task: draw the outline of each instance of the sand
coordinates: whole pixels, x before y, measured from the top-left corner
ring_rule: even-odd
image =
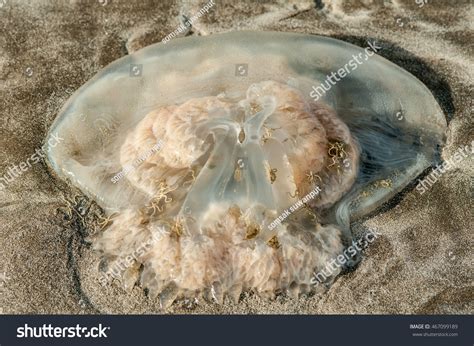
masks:
[[[422,195],[411,185],[380,210],[353,225],[355,232],[376,228],[382,235],[364,251],[364,258],[356,269],[339,277],[327,292],[297,299],[280,296],[271,301],[246,293],[237,305],[226,301],[222,306],[202,301],[175,304],[166,313],[137,286],[131,293],[125,291],[116,283],[103,287],[99,284],[97,268],[99,259],[84,239],[88,230],[76,213],[69,222],[58,209],[65,209],[65,198],[72,200],[79,192],[57,178],[44,161],[35,164],[0,192],[0,313],[71,313],[113,313],[312,314],[408,314],[423,313],[432,314],[473,314],[473,214],[474,168],[472,154],[440,179]],[[207,2],[102,0],[94,1],[25,1],[1,0],[0,5],[0,177],[14,164],[24,162],[41,147],[50,125],[69,96],[108,63],[148,45],[159,42],[178,27],[183,14],[190,18]],[[472,104],[474,7],[467,1],[341,1],[215,1],[216,5],[181,35],[208,35],[235,30],[269,30],[323,35],[337,38],[365,47],[369,38],[382,46],[379,54],[407,70],[426,84],[440,104],[449,123],[446,146],[442,150],[442,158],[447,159],[461,146],[470,145],[474,138]]]

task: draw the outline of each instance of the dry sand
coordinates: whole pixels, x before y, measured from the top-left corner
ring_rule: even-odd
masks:
[[[418,194],[413,183],[380,211],[354,225],[355,231],[371,227],[384,234],[365,251],[364,258],[356,270],[339,277],[327,293],[295,300],[281,296],[272,302],[247,293],[237,305],[226,302],[223,306],[202,302],[198,305],[175,304],[169,313],[280,313],[287,314],[392,313],[473,314],[473,214],[472,210],[474,166],[472,156],[462,161],[456,169],[445,174],[423,195]],[[70,95],[108,63],[162,39],[177,28],[183,15],[192,16],[207,2],[101,0],[79,1],[27,1],[0,0],[0,176],[12,165],[26,160],[42,145],[46,134],[61,107]],[[441,156],[448,159],[456,149],[474,140],[474,128],[472,119],[473,41],[474,6],[468,1],[428,1],[421,6],[414,0],[370,1],[227,1],[215,0],[216,6],[198,21],[187,35],[204,35],[242,29],[283,31],[331,36],[365,47],[368,38],[382,45],[380,54],[412,73],[428,86],[440,104],[449,122],[447,141]],[[159,304],[148,299],[139,287],[128,293],[115,284],[103,288],[98,283],[97,256],[84,241],[84,230],[77,215],[68,223],[57,210],[65,205],[64,198],[71,198],[78,192],[55,177],[43,161],[35,165],[0,192],[0,313],[160,313]]]

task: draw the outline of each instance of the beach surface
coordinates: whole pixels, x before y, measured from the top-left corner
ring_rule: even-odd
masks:
[[[381,235],[365,249],[362,261],[354,271],[339,276],[331,288],[323,293],[293,299],[282,295],[271,301],[246,292],[237,305],[227,300],[221,305],[201,301],[175,304],[164,313],[157,300],[150,300],[139,286],[126,293],[116,281],[105,287],[99,284],[98,257],[85,240],[88,231],[74,212],[68,217],[68,200],[72,202],[79,192],[57,177],[43,160],[34,164],[0,191],[0,314],[84,314],[89,313],[138,314],[152,313],[271,314],[473,314],[473,225],[474,166],[472,154],[442,176],[423,195],[416,191],[416,181],[378,211],[353,225],[354,232],[361,235],[366,229],[376,229]],[[193,17],[207,1],[129,1],[125,0],[69,1],[40,1],[0,0],[0,177],[12,166],[26,161],[43,145],[47,133],[62,106],[73,93],[105,66],[117,59],[163,39],[178,28],[184,17]],[[330,36],[366,48],[368,39],[383,47],[377,53],[413,74],[429,88],[442,108],[448,123],[445,146],[441,150],[441,159],[448,160],[461,147],[472,146],[474,138],[473,109],[474,7],[470,1],[361,0],[347,1],[216,1],[214,6],[178,36],[203,35],[239,30],[280,31]]]

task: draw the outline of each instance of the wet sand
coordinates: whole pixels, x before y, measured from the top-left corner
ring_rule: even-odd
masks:
[[[416,181],[374,214],[353,224],[354,231],[360,234],[369,228],[377,229],[382,235],[365,250],[363,260],[355,270],[340,276],[327,292],[297,299],[280,296],[271,301],[246,293],[237,305],[227,301],[222,305],[200,302],[196,304],[176,304],[166,313],[258,314],[262,313],[295,314],[387,313],[404,314],[425,313],[430,314],[473,313],[472,254],[474,168],[472,154],[452,170],[444,174],[423,195],[416,191]],[[31,4],[21,1],[6,0],[0,8],[0,177],[13,165],[27,160],[42,146],[48,130],[62,106],[71,94],[108,63],[150,44],[159,42],[177,28],[183,15],[192,16],[207,2],[167,1],[35,1]],[[473,29],[474,7],[467,1],[416,1],[252,1],[238,2],[217,0],[211,10],[194,23],[192,29],[179,35],[204,35],[235,30],[260,30],[293,32],[331,36],[365,47],[369,38],[382,46],[379,54],[410,72],[427,85],[443,109],[449,124],[446,144],[441,153],[443,159],[449,159],[459,147],[469,145],[474,139],[472,99],[473,89]],[[99,259],[84,240],[89,230],[76,215],[67,221],[57,208],[67,209],[65,199],[73,199],[79,192],[60,181],[42,160],[30,167],[0,192],[0,313],[161,313],[157,300],[151,301],[138,286],[129,294],[117,284],[101,287],[97,268]]]

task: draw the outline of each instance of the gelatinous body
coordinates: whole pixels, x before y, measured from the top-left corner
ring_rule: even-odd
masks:
[[[282,290],[295,295],[313,290],[313,275],[340,254],[351,240],[350,222],[372,211],[402,189],[434,160],[437,146],[442,143],[446,124],[441,110],[428,90],[414,77],[377,55],[369,57],[315,100],[311,92],[332,73],[345,65],[363,49],[333,39],[296,34],[241,32],[203,37],[182,39],[149,47],[110,65],[79,90],[67,104],[51,130],[65,139],[62,145],[51,149],[49,159],[53,168],[96,200],[112,216],[110,226],[94,239],[95,248],[102,252],[112,266],[117,259],[129,256],[134,260],[117,275],[127,289],[137,284],[149,289],[151,296],[159,295],[165,307],[179,297],[207,296],[220,302],[225,294],[237,299],[242,290],[252,290],[269,297]],[[326,276],[329,283],[340,272],[339,268]]]

